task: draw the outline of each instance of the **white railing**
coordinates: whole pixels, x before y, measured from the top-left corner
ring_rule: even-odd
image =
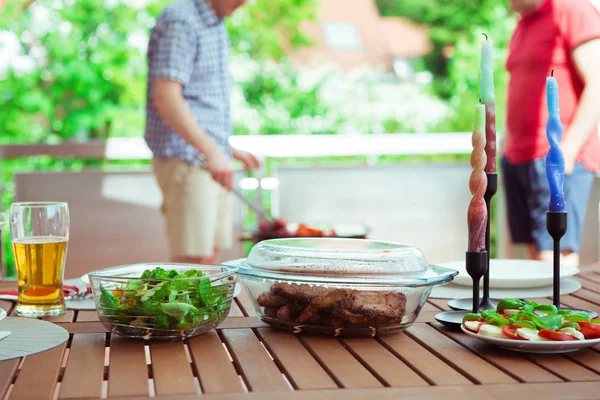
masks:
[[[272,135],[250,136],[233,136],[230,140],[231,145],[242,150],[250,151],[263,158],[351,156],[404,155],[469,154],[471,150],[471,133],[438,133],[434,134],[418,133],[414,134],[343,135]],[[94,158],[110,160],[147,160],[153,156],[142,137],[135,138],[111,138],[106,141],[72,142],[65,142],[58,144],[32,144],[0,146],[0,160],[38,155],[48,155],[56,157]]]

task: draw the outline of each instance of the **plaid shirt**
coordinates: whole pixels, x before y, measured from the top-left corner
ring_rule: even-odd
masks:
[[[168,6],[159,18],[151,33],[148,51],[148,65],[147,114],[145,139],[155,158],[178,158],[199,166],[203,160],[203,155],[169,127],[167,123],[160,117],[152,102],[151,96],[154,78],[166,78],[180,82],[183,86],[183,96],[191,108],[199,124],[216,142],[226,154],[230,155],[228,140],[232,130],[230,116],[230,81],[228,69],[229,41],[223,19],[217,16],[207,0],[178,0]]]

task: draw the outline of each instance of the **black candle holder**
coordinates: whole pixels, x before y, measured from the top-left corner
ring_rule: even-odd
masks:
[[[462,323],[463,318],[470,310],[474,313],[479,313],[480,309],[480,298],[479,294],[480,288],[480,281],[487,269],[487,261],[488,259],[487,252],[466,252],[465,260],[467,273],[471,276],[473,283],[473,296],[471,299],[471,308],[466,311],[452,311],[439,313],[435,315],[435,319],[439,322],[452,327],[459,327]],[[464,301],[468,299],[460,299]]]
[[[478,314],[481,307],[479,292],[480,286],[480,281],[486,272],[487,268],[488,252],[466,252],[466,267],[467,273],[471,276],[473,283],[472,312]]]
[[[560,309],[560,242],[567,230],[567,225],[568,216],[567,212],[554,212],[548,211],[546,217],[546,227],[548,232],[553,239],[553,304]]]
[[[480,305],[482,309],[495,309],[498,299],[495,303],[490,300],[489,291],[490,293],[490,285],[489,283],[490,277],[491,241],[490,239],[491,235],[491,203],[493,196],[497,193],[498,185],[498,177],[497,173],[486,173],[488,181],[487,188],[484,197],[486,205],[488,218],[487,219],[485,238],[485,243],[487,255],[487,264],[485,273],[483,277],[483,293],[482,300]]]
[[[560,310],[560,304],[560,243],[561,239],[567,231],[568,225],[568,214],[566,211],[562,212],[554,212],[548,211],[546,217],[546,227],[548,232],[553,239],[553,304]],[[582,311],[587,313],[592,318],[596,318],[599,314],[593,311],[579,309],[576,311]]]

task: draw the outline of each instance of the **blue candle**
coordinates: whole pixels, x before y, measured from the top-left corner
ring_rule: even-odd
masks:
[[[558,85],[556,80],[553,76],[549,76],[546,82],[547,105],[549,114],[546,127],[547,138],[550,144],[549,150],[546,156],[546,172],[550,189],[549,212],[565,212],[566,208],[563,189],[564,183],[564,174],[565,168],[564,157],[559,145],[562,138],[562,125],[560,119],[558,95]]]

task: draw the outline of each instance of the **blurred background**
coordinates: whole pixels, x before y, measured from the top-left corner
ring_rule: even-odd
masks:
[[[237,12],[228,22],[233,51],[231,70],[233,78],[232,109],[236,145],[260,153],[266,162],[263,170],[253,175],[239,173],[238,184],[247,196],[271,209],[273,214],[292,221],[326,221],[364,224],[370,228],[369,237],[417,244],[432,263],[461,258],[466,248],[466,210],[470,196],[468,189],[470,141],[474,105],[478,101],[480,44],[484,32],[494,41],[497,126],[500,135],[504,126],[506,46],[517,19],[509,13],[506,0],[256,0]],[[149,170],[150,154],[143,141],[146,79],[146,52],[150,29],[168,0],[6,0],[0,2],[0,145],[2,210],[16,200],[67,200],[73,214],[67,275],[126,262],[166,260],[159,194]],[[598,187],[591,199],[592,224],[587,227],[582,263],[598,260]],[[501,194],[494,202],[494,255],[516,255],[507,244]],[[240,236],[256,227],[256,215],[236,202],[237,231]],[[8,276],[14,271],[7,229],[3,229],[4,262]],[[241,257],[250,245],[242,241],[224,257]]]

